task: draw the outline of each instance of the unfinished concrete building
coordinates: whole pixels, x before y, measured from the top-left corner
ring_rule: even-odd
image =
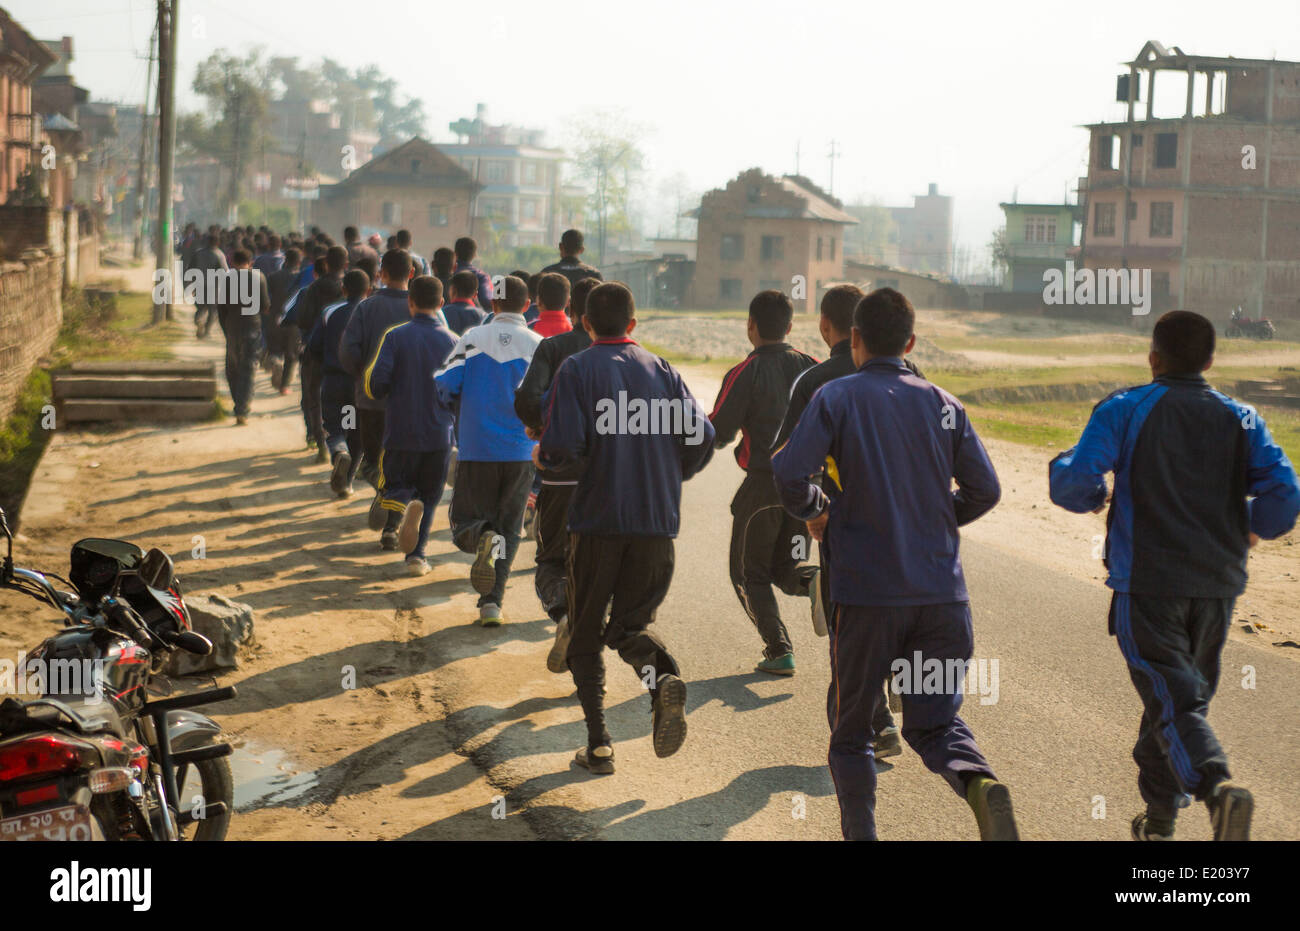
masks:
[[[1117,100],[1127,103],[1127,120],[1087,125],[1091,133],[1089,172],[1079,191],[1085,218],[1078,263],[1082,268],[1151,268],[1155,298],[1152,314],[1175,306],[1195,310],[1222,324],[1239,304],[1253,316],[1300,319],[1300,62],[1193,56],[1150,40],[1117,80]],[[1154,112],[1156,80],[1187,84],[1182,116],[1159,118]],[[1145,117],[1136,111],[1145,96]]]

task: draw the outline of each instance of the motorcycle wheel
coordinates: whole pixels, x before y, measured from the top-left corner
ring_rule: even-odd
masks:
[[[226,811],[222,815],[197,821],[180,828],[180,839],[185,840],[217,842],[225,839],[234,807],[233,779],[228,757],[218,757],[191,764],[200,783],[195,787],[207,802],[220,801],[225,803]],[[178,807],[182,810],[188,809],[193,792],[187,791],[186,782],[190,766],[177,769],[177,782],[182,798]]]
[[[1274,339],[1275,332],[1272,328],[1268,328],[1263,330],[1261,334],[1261,338],[1265,340],[1270,340]]]
[[[1234,325],[1230,325],[1225,332],[1225,336],[1228,338],[1238,338],[1241,334],[1240,328]]]

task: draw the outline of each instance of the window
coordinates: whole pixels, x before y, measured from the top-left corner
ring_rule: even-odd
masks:
[[[834,261],[836,257],[836,241],[834,237],[830,237],[829,244],[829,257],[831,261]]]
[[[1154,297],[1168,297],[1170,293],[1170,273],[1167,271],[1154,271],[1152,277],[1152,292]]]
[[[428,226],[446,226],[449,222],[448,212],[446,206],[431,204],[429,208]]]
[[[747,202],[751,204],[756,204],[760,202],[760,189],[757,185],[752,185],[747,188],[746,194]]]
[[[1128,219],[1134,222],[1137,218],[1138,210],[1136,201],[1129,200],[1128,205]]]
[[[742,283],[740,279],[728,278],[720,280],[720,298],[724,300],[734,300],[738,301],[742,299]]]
[[[1173,202],[1153,202],[1151,205],[1150,232],[1151,237],[1173,237]]]
[[[721,259],[724,261],[740,261],[743,257],[743,236],[739,234],[723,234],[721,241]]]
[[[532,199],[526,199],[521,201],[521,216],[526,219],[533,219],[536,217],[537,209],[536,201]]]
[[[494,219],[503,219],[507,217],[509,212],[509,206],[507,200],[495,199],[486,199],[482,201],[482,208],[481,215]]]
[[[1024,241],[1028,243],[1056,243],[1056,217],[1049,215],[1028,215],[1025,219]]]
[[[1157,133],[1156,138],[1155,168],[1171,168],[1176,166],[1177,162],[1178,138],[1178,133]]]
[[[818,236],[816,242],[816,260],[821,261],[823,257],[823,242],[822,237]]]
[[[418,175],[420,168],[420,160],[416,159],[412,159],[410,163],[411,167],[411,175]]]
[[[401,217],[401,204],[393,202],[384,202],[382,206],[382,223],[387,224],[399,224],[402,222]]]
[[[538,166],[533,162],[525,162],[522,166],[522,183],[529,185],[537,184],[538,179]]]
[[[508,163],[501,161],[485,161],[483,166],[484,178],[487,182],[503,183],[507,180],[508,170]]]
[[[782,261],[784,258],[783,237],[765,235],[761,237],[761,258],[763,262]]]
[[[1094,213],[1094,235],[1101,236],[1115,236],[1116,205],[1112,203],[1096,203]]]
[[[1119,170],[1120,139],[1118,135],[1111,134],[1098,137],[1098,147],[1096,164],[1099,169],[1108,170]]]

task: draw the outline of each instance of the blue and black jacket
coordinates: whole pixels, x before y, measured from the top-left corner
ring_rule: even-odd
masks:
[[[1244,591],[1250,532],[1271,540],[1291,530],[1300,511],[1300,485],[1293,467],[1253,407],[1212,389],[1201,375],[1165,375],[1148,384],[1116,391],[1097,405],[1076,447],[1055,457],[1049,467],[1051,501],[1070,511],[1082,513],[1099,509],[1107,500],[1106,472],[1116,474],[1107,523],[1105,563],[1109,571],[1107,585],[1120,593],[1173,597],[1232,598]]]
[[[418,451],[425,452],[450,448],[453,419],[452,411],[440,400],[433,374],[444,364],[456,344],[456,338],[436,315],[416,314],[408,322],[392,327],[381,336],[375,356],[364,375],[363,388],[367,397],[374,399],[387,398],[383,444],[385,449]]]
[[[674,367],[628,338],[602,338],[562,362],[543,401],[544,425],[538,456],[544,470],[562,470],[579,475],[568,514],[568,529],[574,533],[676,537],[680,527],[681,484],[705,466],[712,455],[715,430]]]
[[[960,558],[958,528],[982,516],[999,501],[1000,487],[994,467],[958,399],[910,371],[901,358],[879,357],[869,360],[854,374],[828,381],[812,397],[786,444],[771,456],[774,479],[786,511],[800,520],[810,520],[829,509],[826,537],[831,598],[834,603],[867,606],[917,606],[968,601]],[[825,468],[826,491],[811,480]]]

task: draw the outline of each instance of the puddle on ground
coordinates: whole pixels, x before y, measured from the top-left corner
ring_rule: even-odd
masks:
[[[288,802],[301,796],[318,784],[319,776],[316,771],[304,771],[295,766],[282,750],[247,742],[235,747],[229,759],[234,783],[234,804],[237,811],[257,807],[268,807]]]

